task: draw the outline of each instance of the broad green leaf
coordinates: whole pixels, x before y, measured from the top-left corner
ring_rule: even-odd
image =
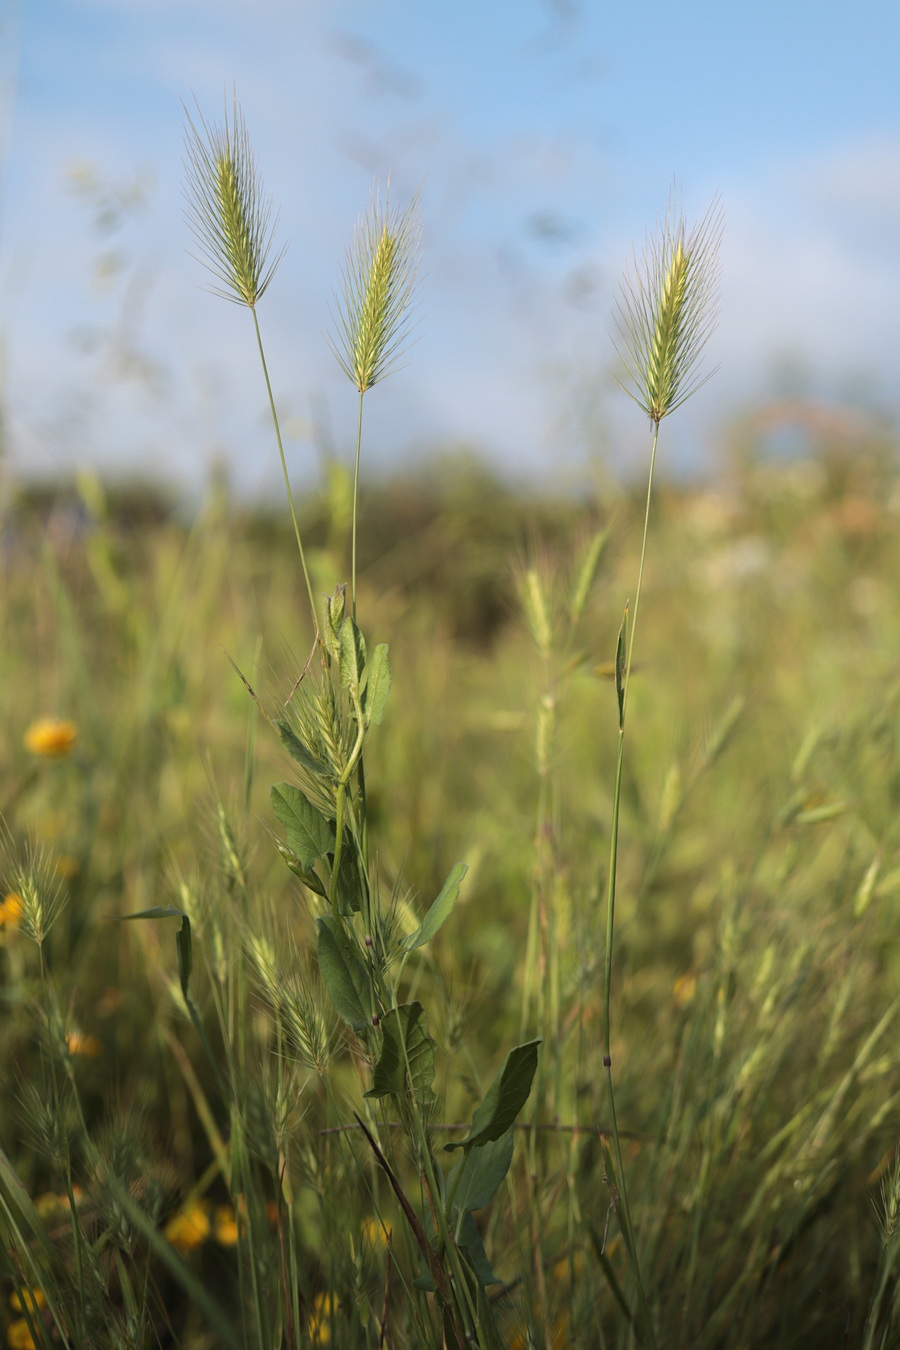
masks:
[[[446,1188],[448,1195],[453,1197],[451,1205],[451,1222],[455,1225],[461,1214],[481,1209],[490,1202],[507,1173],[513,1157],[514,1133],[511,1126],[503,1135],[493,1141],[465,1150],[461,1159],[447,1176]]]
[[[430,1106],[435,1099],[431,1086],[434,1075],[434,1044],[427,1031],[424,1008],[419,1001],[389,1010],[384,1016],[380,1025],[383,1038],[382,1050],[373,1075],[373,1086],[364,1096],[371,1098],[380,1098],[388,1095],[405,1096],[408,1089],[422,1106]]]
[[[384,709],[391,687],[391,669],[388,657],[388,648],[386,644],[379,644],[374,650],[366,671],[366,686],[364,698],[364,707],[368,724],[381,725]]]
[[[289,722],[285,719],[280,719],[274,722],[281,741],[294,760],[311,773],[323,777],[332,777],[329,768],[312,753],[298,736]]]
[[[480,1235],[471,1212],[467,1211],[461,1225],[458,1244],[465,1254],[481,1288],[482,1286],[503,1283],[493,1272]]]
[[[286,828],[289,847],[299,859],[301,867],[306,871],[311,870],[316,861],[334,849],[334,832],[332,823],[328,821],[311,804],[302,792],[292,784],[282,783],[272,786],[270,793],[273,809],[277,817]]]
[[[537,1065],[538,1051],[541,1037],[521,1045],[509,1052],[499,1073],[490,1086],[481,1104],[474,1114],[469,1135],[464,1140],[445,1145],[446,1152],[462,1147],[467,1149],[499,1139],[513,1124],[529,1095]]]
[[[350,938],[340,930],[337,920],[331,916],[320,916],[318,920],[318,958],[320,970],[328,993],[337,1012],[356,1031],[363,1031],[370,1024],[369,1003],[369,978]]]
[[[468,869],[467,864],[457,862],[452,869],[440,893],[427,912],[419,927],[401,942],[400,947],[402,951],[411,951],[431,940],[450,914],[458,898],[460,885]]]
[[[359,687],[366,661],[366,644],[362,633],[351,616],[347,616],[342,622],[339,635],[340,645],[340,655],[339,659],[341,683],[345,687]]]

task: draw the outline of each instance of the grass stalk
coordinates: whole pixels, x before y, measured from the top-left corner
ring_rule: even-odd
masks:
[[[611,1001],[618,849],[627,705],[639,609],[642,594],[660,421],[683,403],[698,386],[697,365],[713,324],[721,214],[715,201],[701,224],[688,237],[676,202],[671,198],[666,215],[655,235],[647,240],[642,263],[635,260],[633,272],[626,279],[619,305],[619,329],[624,348],[623,359],[633,388],[626,390],[652,420],[653,430],[634,609],[630,622],[627,604],[620,632],[616,662],[618,705],[618,735],[608,864],[604,1004],[604,1064],[615,1160],[616,1206],[632,1270],[646,1343],[655,1350],[656,1338],[642,1274],[628,1194],[616,1112],[611,1049]]]
[[[294,502],[277,409],[271,385],[255,304],[251,309],[254,322],[254,327],[276,439],[290,513],[309,602],[314,632],[318,635],[318,621],[317,610]]]

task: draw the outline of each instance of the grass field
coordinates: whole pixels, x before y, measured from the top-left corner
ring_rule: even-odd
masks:
[[[662,422],[704,381],[700,358],[716,318],[720,203],[688,232],[675,197],[625,276],[616,321],[624,385],[649,420],[647,484],[635,495],[601,474],[585,498],[516,494],[469,458],[447,458],[392,483],[361,478],[365,397],[404,353],[422,237],[416,197],[402,211],[375,192],[350,245],[334,308],[333,350],[359,401],[354,461],[326,464],[320,492],[294,497],[256,309],[277,268],[272,216],[237,103],[220,126],[187,122],[187,209],[202,261],[253,323],[289,510],[244,512],[218,486],[187,525],[150,490],[112,493],[89,474],[67,489],[11,499],[3,517],[5,751],[0,918],[1,1052],[7,1110],[0,1123],[0,1222],[10,1350],[208,1350],[677,1348],[895,1346],[900,1202],[897,1114],[898,713],[897,438],[876,420],[802,405],[764,408],[732,429],[714,481],[681,488],[655,475]],[[786,426],[806,449],[789,462],[766,453]]]
[[[316,956],[316,920],[328,902],[285,867],[269,786],[309,782],[269,719],[289,714],[314,636],[288,518],[244,511],[214,490],[189,525],[148,493],[117,494],[86,477],[78,487],[11,500],[2,525],[5,880],[2,927],[0,1228],[9,1346],[409,1347],[459,1343],[442,1296],[412,1286],[429,1275],[397,1185],[435,1251],[444,1251],[409,1123],[405,1089],[368,1099],[376,1055],[338,1012]],[[622,789],[611,1055],[633,1234],[656,1345],[668,1347],[879,1347],[899,1344],[895,1268],[900,1242],[898,979],[900,748],[900,493],[893,431],[818,409],[766,409],[733,429],[714,484],[660,487],[654,503]],[[613,663],[624,603],[633,594],[644,500],[606,484],[588,500],[517,495],[472,461],[447,459],[404,479],[362,487],[358,601],[371,642],[389,643],[393,688],[365,746],[369,883],[392,934],[411,935],[459,861],[468,864],[455,909],[433,939],[410,952],[395,989],[426,1010],[434,1057],[433,1093],[419,1093],[431,1163],[446,1175],[474,1112],[510,1048],[543,1037],[531,1090],[515,1124],[513,1162],[487,1205],[470,1207],[497,1283],[469,1276],[472,1249],[456,1229],[479,1345],[616,1348],[647,1343],[615,1187],[603,1050],[605,900],[618,728]],[[330,594],[347,573],[349,476],[334,465],[327,488],[299,511],[314,592]],[[764,454],[773,420],[803,417],[808,453],[787,463]],[[177,915],[120,924],[123,916],[171,906]]]

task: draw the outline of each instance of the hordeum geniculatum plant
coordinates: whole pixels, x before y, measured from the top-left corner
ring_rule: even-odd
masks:
[[[628,375],[622,386],[656,424],[687,400],[708,377],[699,373],[700,357],[716,322],[719,272],[719,248],[723,225],[723,209],[717,197],[699,223],[688,232],[681,212],[680,201],[674,193],[654,233],[648,233],[641,257],[635,252],[623,280],[617,304],[618,349]]]
[[[293,526],[314,624],[318,636],[317,609],[294,504],[280,426],[265,355],[256,306],[267,289],[284,254],[284,247],[273,252],[277,215],[273,214],[273,199],[266,194],[241,110],[235,97],[230,115],[226,104],[222,124],[209,124],[199,115],[199,129],[188,114],[185,132],[185,178],[186,218],[199,247],[199,260],[223,284],[209,289],[215,294],[251,310]]]
[[[383,199],[376,185],[368,208],[360,217],[346,254],[339,292],[334,296],[334,333],[329,340],[339,364],[359,392],[351,535],[351,609],[356,618],[356,548],[363,400],[366,392],[393,370],[402,356],[408,339],[417,282],[421,235],[418,191],[403,210],[392,205],[387,194]]]
[[[616,1196],[616,1210],[635,1285],[637,1309],[646,1344],[653,1350],[657,1346],[653,1316],[644,1284],[628,1196],[613,1090],[611,1039],[612,984],[619,825],[627,703],[637,621],[643,584],[657,446],[661,421],[686,401],[708,377],[700,374],[700,359],[716,321],[723,210],[717,196],[699,223],[689,231],[684,222],[679,194],[673,190],[665,213],[654,231],[646,236],[642,255],[635,251],[625,273],[617,305],[618,350],[627,374],[622,387],[649,417],[653,426],[640,557],[633,607],[627,602],[616,650],[615,669],[619,731],[609,848],[605,953],[603,1062],[606,1072],[613,1150],[606,1158],[608,1176]]]
[[[199,130],[188,115],[185,137],[187,218],[200,249],[200,260],[223,284],[212,292],[252,310],[263,296],[283,256],[284,247],[273,254],[275,225],[272,198],[266,196],[241,109],[235,101],[230,117],[226,106],[222,124],[208,125],[201,116]]]

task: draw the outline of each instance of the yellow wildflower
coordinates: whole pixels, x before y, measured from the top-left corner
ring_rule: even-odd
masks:
[[[226,1247],[232,1247],[237,1244],[239,1236],[238,1222],[233,1207],[229,1205],[220,1205],[215,1208],[213,1219],[213,1235],[219,1244]]]
[[[331,1337],[331,1319],[339,1306],[339,1302],[336,1296],[329,1292],[321,1292],[315,1295],[313,1303],[313,1309],[308,1322],[308,1334],[312,1345],[325,1345],[330,1343]]]
[[[64,1207],[59,1196],[52,1192],[43,1192],[35,1198],[34,1203],[35,1210],[40,1218],[45,1221],[58,1219],[62,1214]]]
[[[690,1004],[694,999],[697,988],[697,978],[695,974],[688,973],[680,976],[675,980],[673,987],[673,998],[677,1007],[682,1008]]]
[[[102,1052],[102,1045],[96,1036],[75,1031],[66,1034],[65,1040],[69,1055],[82,1055],[88,1058],[98,1058]]]
[[[10,1306],[14,1311],[21,1312],[27,1310],[34,1312],[46,1305],[46,1297],[41,1287],[22,1287],[22,1290],[12,1292],[9,1299]]]
[[[362,1235],[365,1241],[376,1247],[388,1246],[391,1240],[392,1230],[386,1227],[379,1218],[373,1216],[366,1219],[362,1226]]]
[[[0,944],[10,939],[19,927],[24,909],[22,898],[16,893],[8,893],[0,904]]]
[[[204,1201],[189,1204],[176,1212],[166,1225],[163,1231],[166,1238],[180,1253],[187,1254],[204,1244],[210,1235],[211,1227],[209,1216],[209,1202]]]
[[[25,732],[24,741],[25,748],[36,756],[62,758],[70,754],[74,747],[77,737],[77,727],[74,722],[55,718],[45,717],[32,722]]]
[[[7,1344],[10,1350],[36,1350],[35,1343],[28,1322],[25,1318],[19,1318],[12,1321],[7,1328]]]

